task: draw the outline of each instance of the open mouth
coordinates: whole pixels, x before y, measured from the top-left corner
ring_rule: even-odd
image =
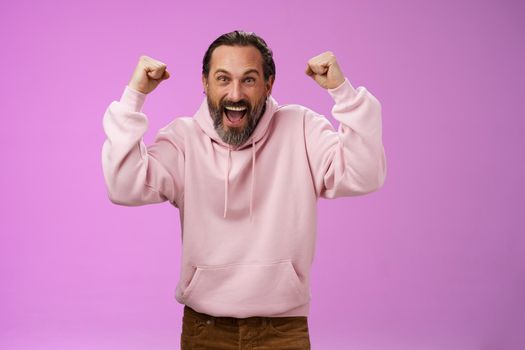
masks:
[[[244,107],[238,107],[226,106],[224,112],[225,110],[225,115],[230,124],[235,126],[236,125],[240,125],[242,122],[245,116],[247,111],[247,107],[243,106]]]

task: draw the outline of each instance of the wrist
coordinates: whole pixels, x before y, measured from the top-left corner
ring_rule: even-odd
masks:
[[[140,112],[142,108],[145,101],[147,95],[127,85],[124,90],[121,96],[120,101],[121,103],[133,111]]]

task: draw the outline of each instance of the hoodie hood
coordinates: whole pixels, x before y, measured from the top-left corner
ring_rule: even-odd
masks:
[[[252,177],[250,195],[250,220],[253,216],[253,196],[255,184],[256,149],[257,142],[261,141],[266,134],[271,121],[278,107],[277,101],[270,95],[266,101],[265,111],[259,121],[255,129],[247,140],[242,144],[238,146],[234,146],[224,142],[220,137],[214,127],[214,124],[208,106],[207,97],[204,98],[199,108],[195,114],[194,118],[201,129],[210,139],[228,150],[227,163],[224,178],[225,199],[224,206],[224,212],[223,217],[227,218],[228,202],[229,174],[231,167],[231,152],[241,150],[251,146],[252,150]]]

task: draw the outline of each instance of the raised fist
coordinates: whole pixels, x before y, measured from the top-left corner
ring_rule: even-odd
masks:
[[[308,61],[305,73],[317,82],[322,87],[326,89],[331,89],[339,86],[345,81],[345,77],[339,66],[335,57],[331,51],[327,51],[312,58]]]
[[[167,65],[164,63],[147,56],[141,55],[138,63],[128,84],[128,86],[142,93],[147,94],[154,90],[162,81],[167,79],[171,76],[167,70]]]

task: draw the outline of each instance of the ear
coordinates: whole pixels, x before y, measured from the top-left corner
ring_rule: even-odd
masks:
[[[207,78],[203,73],[202,78],[202,82],[204,91],[207,95],[208,86],[208,82]]]
[[[267,95],[268,97],[271,93],[273,85],[275,78],[273,75],[271,75],[268,80],[269,81],[265,82],[267,91]]]

